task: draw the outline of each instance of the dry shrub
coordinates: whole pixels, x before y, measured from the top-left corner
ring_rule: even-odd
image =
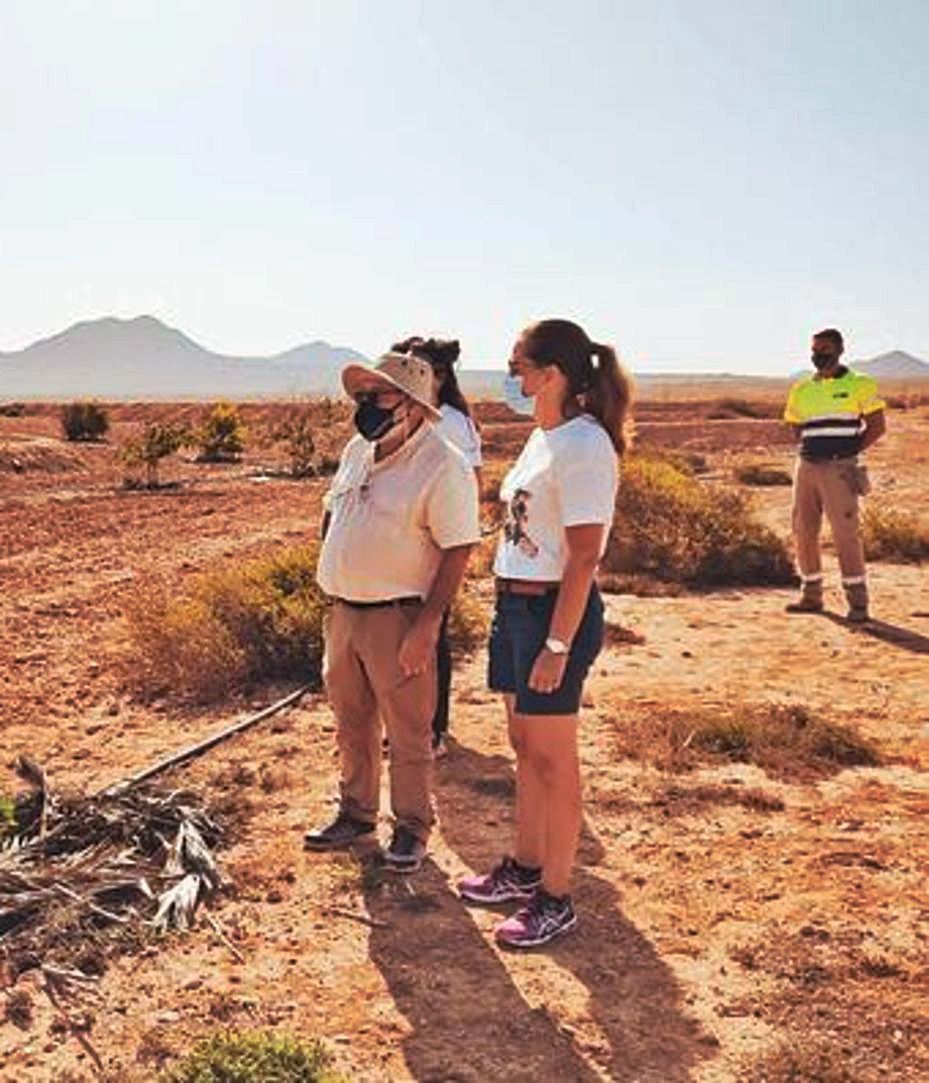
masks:
[[[98,441],[104,438],[109,428],[109,418],[106,410],[93,401],[83,400],[64,405],[60,412],[60,420],[64,436],[69,441]]]
[[[192,431],[193,442],[199,448],[198,461],[205,462],[226,462],[237,461],[244,448],[247,433],[238,406],[225,402],[215,404],[201,424]]]
[[[639,573],[700,587],[727,585],[784,585],[795,581],[794,569],[784,541],[755,519],[746,497],[737,492],[707,487],[663,460],[632,457],[624,466],[614,523],[602,567],[605,573]]]
[[[513,464],[506,460],[485,461],[481,469],[480,482],[480,503],[496,505],[500,502],[500,492],[503,480]]]
[[[469,560],[466,574],[469,579],[479,579],[486,578],[492,575],[498,544],[498,531],[494,530],[482,537],[480,542],[473,551]]]
[[[629,758],[650,762],[662,768],[675,771],[686,770],[701,762],[750,762],[783,777],[807,773],[822,775],[833,773],[846,767],[877,765],[882,761],[877,747],[851,726],[813,718],[804,708],[778,705],[747,705],[737,708],[698,708],[688,711],[637,714],[616,722],[615,732],[620,753]]]
[[[902,562],[920,562],[929,556],[929,532],[922,528],[914,515],[869,504],[862,518],[862,538],[867,559],[875,561]]]
[[[472,654],[486,642],[489,630],[489,618],[486,604],[473,592],[464,589],[459,591],[450,609],[448,631],[450,645],[454,656],[462,657]]]
[[[792,477],[788,471],[770,464],[761,462],[749,462],[735,467],[734,474],[737,481],[743,484],[757,486],[792,486]]]
[[[169,693],[201,702],[217,700],[248,683],[273,677],[289,677],[316,684],[320,678],[325,600],[315,581],[318,546],[292,547],[275,554],[198,576],[181,595],[172,595],[156,580],[142,582],[127,610],[132,646],[135,684],[146,694]]]
[[[721,398],[711,405],[706,415],[709,420],[726,420],[734,418],[744,418],[765,419],[776,418],[780,416],[781,408],[777,403],[765,401],[752,401],[742,398],[729,396]]]
[[[163,1083],[270,1083],[337,1083],[342,1078],[331,1070],[331,1057],[320,1043],[304,1041],[287,1034],[241,1032],[225,1030],[200,1040],[190,1054],[160,1077]]]

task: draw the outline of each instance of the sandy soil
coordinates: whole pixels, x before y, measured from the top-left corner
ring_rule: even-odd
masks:
[[[639,634],[604,651],[591,684],[582,730],[587,804],[575,898],[582,918],[578,933],[546,951],[517,956],[497,950],[490,935],[495,915],[462,907],[452,888],[461,872],[485,866],[508,849],[514,779],[499,706],[484,687],[482,654],[456,671],[452,753],[436,771],[440,823],[424,870],[406,882],[384,878],[370,855],[304,855],[301,833],[330,810],[335,772],[333,719],[323,700],[313,697],[177,773],[178,781],[238,801],[244,834],[223,856],[233,886],[211,911],[246,960],[241,964],[206,925],[113,962],[94,996],[78,1005],[112,1080],[146,1080],[209,1026],[279,1026],[326,1041],[347,1073],[360,1080],[603,1080],[713,1083],[746,1077],[745,1065],[783,1042],[822,1041],[854,1080],[929,1079],[929,621],[929,567],[883,565],[872,569],[875,625],[856,632],[843,625],[831,562],[833,614],[789,618],[782,610],[791,592],[754,589],[672,597],[610,596],[610,621]],[[314,530],[322,481],[253,480],[265,452],[224,468],[178,462],[166,473],[182,487],[155,495],[119,491],[111,449],[61,445],[49,412],[0,420],[0,793],[16,786],[8,767],[22,751],[44,763],[55,786],[91,789],[119,778],[288,689],[268,686],[208,711],[134,701],[126,690],[125,603],[138,577],[158,573],[171,583],[223,561],[299,539]],[[879,743],[885,763],[819,777],[771,777],[755,766],[725,763],[673,775],[620,756],[617,735],[631,722],[726,704],[801,703],[818,716],[852,724]],[[0,1020],[0,1081],[94,1079],[90,1061],[37,988],[34,973],[16,983],[33,997],[34,1020],[24,1029]],[[773,421],[704,422],[687,413],[642,424],[642,439],[707,455],[711,484],[728,484],[733,461],[748,456],[787,466],[791,454]],[[872,459],[878,498],[901,507],[926,509],[929,411],[892,413],[890,435]],[[789,489],[758,490],[759,512],[785,534]],[[518,436],[497,420],[489,433],[494,448],[504,452]],[[729,798],[751,789],[771,796],[773,812]]]

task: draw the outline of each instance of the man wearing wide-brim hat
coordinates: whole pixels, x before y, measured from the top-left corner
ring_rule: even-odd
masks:
[[[439,415],[432,403],[432,369],[426,360],[389,352],[373,366],[353,364],[342,370],[343,387],[356,404],[355,423],[358,433],[347,445],[325,501],[324,539],[318,566],[318,583],[334,603],[327,619],[324,676],[330,703],[336,715],[341,764],[340,807],[334,821],[305,835],[306,848],[322,851],[346,846],[375,830],[378,815],[383,721],[389,741],[390,798],[395,824],[384,861],[397,872],[418,869],[434,819],[431,789],[432,758],[431,729],[437,694],[435,648],[443,616],[460,584],[471,549],[479,539],[478,496],[474,473],[460,452],[438,434],[432,424]]]

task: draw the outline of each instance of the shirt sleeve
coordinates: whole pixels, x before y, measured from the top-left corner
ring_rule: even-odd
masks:
[[[617,461],[611,445],[607,447],[601,442],[588,441],[569,456],[559,456],[554,463],[554,476],[562,512],[562,525],[566,527],[590,524],[611,525],[614,516],[618,474]]]
[[[799,403],[798,384],[791,387],[785,407],[783,415],[783,419],[790,424],[801,424],[803,419],[799,411]]]
[[[865,376],[861,379],[858,400],[859,411],[863,416],[885,409],[885,403],[879,396],[876,380],[869,376]]]
[[[473,471],[462,455],[449,453],[432,486],[427,499],[426,516],[426,525],[436,544],[443,550],[464,545],[476,544],[480,539],[480,531],[477,482]]]

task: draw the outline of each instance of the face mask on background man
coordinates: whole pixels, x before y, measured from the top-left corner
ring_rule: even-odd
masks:
[[[835,360],[836,360],[832,354],[819,351],[813,351],[811,355],[811,361],[818,371],[822,371],[831,367]]]
[[[534,397],[525,395],[522,391],[522,382],[519,376],[508,373],[505,377],[503,387],[505,400],[510,409],[518,414],[526,416],[534,416]]]

